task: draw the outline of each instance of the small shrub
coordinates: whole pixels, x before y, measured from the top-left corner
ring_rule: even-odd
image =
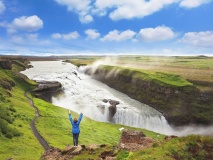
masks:
[[[11,112],[16,112],[16,109],[14,107],[10,106],[9,109]]]
[[[160,145],[156,142],[154,143],[153,143],[152,147],[158,147]]]
[[[1,133],[7,137],[7,138],[11,138],[15,136],[21,136],[22,135],[21,132],[20,132],[15,128],[10,127],[8,122],[5,120],[0,118],[0,127]]]
[[[129,154],[129,152],[125,150],[121,150],[116,157],[116,160],[122,160],[128,158]]]
[[[14,138],[13,137],[13,135],[9,132],[5,134],[5,138],[6,137],[10,139]]]

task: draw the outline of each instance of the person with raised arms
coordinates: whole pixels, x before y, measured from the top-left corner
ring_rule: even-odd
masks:
[[[73,141],[74,148],[75,147],[79,146],[78,145],[78,140],[80,132],[80,123],[83,116],[83,115],[81,112],[79,117],[77,121],[77,118],[75,118],[73,119],[71,115],[71,113],[69,110],[69,114],[68,114],[70,122],[71,122],[72,126]]]

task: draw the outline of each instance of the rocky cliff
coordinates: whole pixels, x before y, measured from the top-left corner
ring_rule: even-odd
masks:
[[[210,100],[212,96],[205,94],[201,93],[195,86],[188,84],[180,86],[174,85],[154,79],[147,78],[145,74],[141,72],[136,75],[136,71],[132,71],[127,69],[126,68],[124,72],[121,68],[117,71],[113,71],[113,68],[109,69],[109,67],[102,67],[104,66],[98,68],[94,73],[89,68],[86,72],[91,75],[96,79],[104,83],[113,88],[126,94],[132,98],[149,105],[162,113],[170,124],[178,126],[192,123],[195,124],[209,124],[213,122],[213,119],[208,117],[202,116],[207,112],[209,112],[208,107],[212,104]],[[169,74],[164,76],[170,76]]]
[[[62,87],[61,83],[60,83],[56,81],[37,81],[38,85],[33,91],[32,89],[32,93],[35,94],[33,95],[44,100],[48,102],[51,102],[52,96],[56,94],[57,94],[62,91],[62,90],[61,86]]]

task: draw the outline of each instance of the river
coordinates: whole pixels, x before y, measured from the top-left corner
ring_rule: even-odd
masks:
[[[213,127],[208,128],[195,126],[191,127],[188,126],[177,129],[172,128],[168,123],[165,118],[161,113],[147,105],[139,102],[133,99],[122,93],[115,90],[100,82],[93,79],[89,76],[79,71],[77,67],[69,63],[65,63],[61,61],[34,61],[30,63],[33,67],[21,72],[21,73],[26,75],[29,78],[33,80],[57,81],[61,83],[63,89],[63,93],[56,97],[52,97],[52,103],[57,106],[72,110],[78,113],[82,112],[85,115],[93,119],[98,121],[114,123],[123,124],[129,126],[141,128],[168,135],[185,135],[193,133],[202,134],[206,133],[206,131],[213,133]],[[109,110],[110,102],[105,102],[102,100],[110,100],[108,99],[114,100],[119,102],[115,115],[111,118],[109,118]]]

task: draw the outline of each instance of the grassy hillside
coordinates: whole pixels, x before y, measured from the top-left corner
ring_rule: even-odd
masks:
[[[38,108],[40,112],[41,116],[38,121],[36,125],[41,133],[44,137],[50,144],[52,146],[57,146],[57,147],[62,149],[66,147],[67,145],[72,144],[71,124],[68,118],[68,110],[58,107],[57,107],[39,99],[34,99],[34,103]],[[114,124],[99,122],[92,120],[86,117],[83,117],[81,124],[81,130],[80,139],[79,143],[82,144],[86,145],[93,144],[102,144],[117,145],[118,141],[119,141],[121,133],[118,129],[122,127],[131,129],[136,130],[140,130],[150,137],[160,140],[164,138],[163,134],[159,136],[158,134],[150,131],[134,128],[129,127],[117,124]],[[74,112],[72,112],[72,116],[78,118],[78,114]]]
[[[154,143],[153,147],[135,152],[129,152],[125,150],[119,151],[116,147],[113,151],[116,156],[118,160],[128,159],[133,160],[137,159],[139,160],[162,159],[162,160],[166,159],[170,160],[177,159],[209,159],[213,158],[213,137],[205,136],[192,135],[185,137],[172,139],[171,141],[164,140],[164,136],[147,130],[129,127],[117,124],[113,124],[105,123],[94,121],[86,117],[83,117],[80,127],[81,127],[81,131],[79,139],[79,143],[87,146],[91,144],[106,144],[107,146],[103,148],[100,148],[91,153],[91,151],[84,151],[79,155],[73,158],[77,160],[88,159],[98,159],[101,153],[105,151],[112,151],[113,146],[117,145],[121,136],[121,131],[119,131],[119,128],[123,127],[127,129],[136,130],[142,131],[145,135],[152,138],[156,140],[156,143]],[[42,116],[36,125],[40,132],[44,137],[50,144],[50,145],[58,148],[63,149],[68,145],[72,144],[71,125],[68,118],[68,110],[52,105],[42,100],[38,99],[34,99],[35,104],[39,109]],[[73,117],[77,117],[79,116],[76,112],[72,112]]]
[[[32,133],[29,124],[34,117],[34,110],[29,104],[27,100],[24,96],[24,91],[33,88],[35,83],[28,80],[24,76],[18,77],[19,74],[13,71],[19,71],[24,68],[24,64],[20,61],[15,61],[13,64],[12,70],[4,69],[0,68],[0,127],[0,159],[6,159],[10,158],[23,160],[34,159],[38,159],[40,154],[44,151],[37,140]]]

